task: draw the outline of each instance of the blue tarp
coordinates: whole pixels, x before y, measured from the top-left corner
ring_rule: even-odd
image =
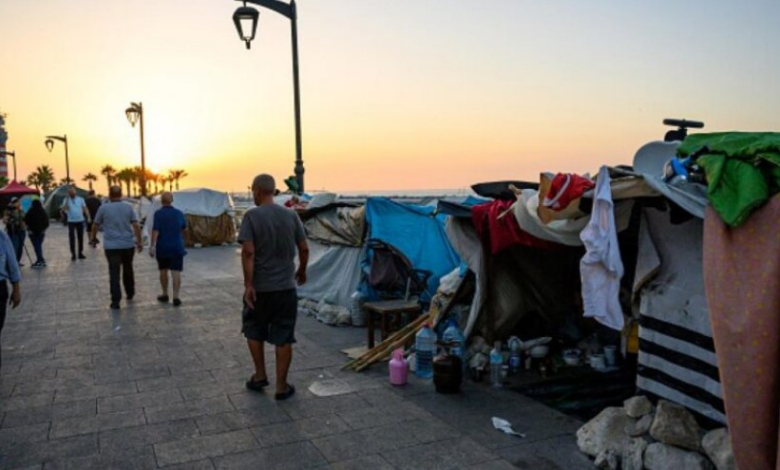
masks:
[[[380,240],[397,248],[408,258],[415,268],[433,272],[428,284],[428,290],[431,295],[436,292],[441,277],[449,273],[460,265],[460,259],[450,244],[445,232],[444,224],[447,216],[442,214],[434,215],[436,208],[431,206],[423,206],[400,204],[385,198],[369,198],[366,203],[366,219],[368,226],[368,238]],[[429,301],[431,296],[423,296],[423,301]]]

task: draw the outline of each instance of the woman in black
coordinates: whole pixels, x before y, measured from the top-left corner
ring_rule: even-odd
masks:
[[[33,263],[32,268],[41,268],[46,267],[46,262],[43,255],[42,245],[44,240],[45,232],[49,225],[49,219],[48,215],[44,209],[40,200],[34,199],[30,209],[25,216],[25,223],[29,232],[29,236],[34,248],[37,260]]]

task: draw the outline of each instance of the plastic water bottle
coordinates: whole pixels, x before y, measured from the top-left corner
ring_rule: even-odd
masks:
[[[502,376],[503,356],[501,352],[501,341],[495,341],[493,349],[490,354],[490,369],[491,383],[493,387],[498,388],[502,387],[503,383]]]
[[[450,355],[459,357],[461,359],[461,363],[465,366],[465,351],[464,347],[465,343],[465,337],[454,320],[449,320],[447,326],[442,336],[442,340],[446,343],[450,345],[449,350]]]
[[[509,339],[508,343],[510,351],[509,364],[509,372],[512,376],[519,372],[521,365],[521,341],[515,336],[513,336]]]
[[[426,323],[422,329],[416,335],[415,347],[416,351],[416,375],[422,378],[432,378],[433,374],[433,358],[436,352],[436,342],[437,338],[435,333],[431,330],[430,325]]]

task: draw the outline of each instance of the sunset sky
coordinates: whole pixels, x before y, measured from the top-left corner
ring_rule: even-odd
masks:
[[[464,188],[476,182],[500,179],[537,179],[540,171],[595,172],[600,164],[630,163],[638,146],[664,136],[663,117],[703,119],[707,130],[780,130],[780,1],[692,1],[368,0],[300,0],[298,5],[304,151],[307,189],[336,191]],[[289,20],[262,8],[257,37],[249,52],[239,40],[230,18],[239,2],[227,0],[0,0],[0,111],[7,113],[8,149],[17,152],[21,179],[38,165],[51,164],[58,178],[65,176],[63,148],[59,145],[49,154],[43,143],[46,134],[68,134],[72,174],[77,179],[109,162],[116,167],[140,165],[138,130],[128,123],[123,112],[132,100],[144,102],[147,166],[152,169],[184,168],[191,174],[182,184],[243,192],[254,174],[267,171],[281,179],[292,174],[295,154]]]

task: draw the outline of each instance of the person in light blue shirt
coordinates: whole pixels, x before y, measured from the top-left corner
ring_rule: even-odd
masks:
[[[86,259],[83,252],[84,227],[86,222],[91,224],[91,218],[85,200],[76,194],[75,188],[71,186],[68,190],[68,195],[63,202],[62,207],[65,211],[67,215],[67,219],[69,235],[69,244],[72,261],[76,260],[75,240],[78,239],[78,259]]]
[[[132,206],[122,200],[122,190],[120,186],[111,186],[109,192],[109,202],[101,205],[97,212],[91,232],[91,240],[95,240],[99,229],[103,228],[103,245],[109,267],[111,300],[110,309],[120,309],[120,302],[122,295],[120,284],[120,272],[124,287],[126,300],[132,300],[135,294],[135,287],[133,265],[134,254],[136,249],[140,253],[143,247],[141,233],[138,219]]]
[[[16,253],[9,237],[5,232],[0,231],[0,335],[5,322],[7,309],[9,303],[12,308],[16,308],[21,302],[21,295],[19,283],[20,279],[20,270],[16,258]],[[9,296],[8,281],[12,286],[12,291]],[[2,357],[0,353],[0,370],[2,366]]]

